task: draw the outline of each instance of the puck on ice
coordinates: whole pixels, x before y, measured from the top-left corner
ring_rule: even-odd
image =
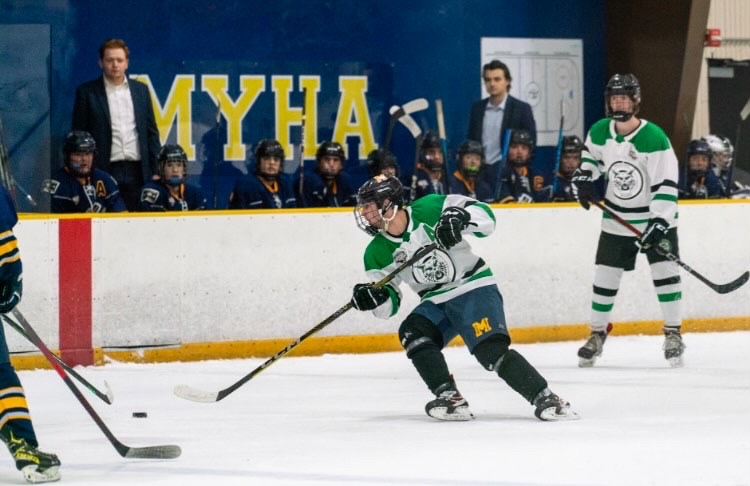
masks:
[[[133,418],[147,418],[147,412],[133,412],[132,415]]]

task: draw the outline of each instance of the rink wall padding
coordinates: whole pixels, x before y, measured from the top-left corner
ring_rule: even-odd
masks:
[[[52,215],[22,215],[16,230],[24,264],[24,296],[20,307],[42,338],[71,364],[100,364],[110,360],[149,362],[271,356],[345,304],[354,284],[365,280],[361,254],[370,237],[356,228],[350,208],[318,210],[215,211],[174,215],[161,214],[77,215],[59,218]],[[594,257],[601,215],[597,210],[584,211],[575,204],[493,205],[498,230],[488,238],[471,240],[477,251],[492,267],[503,295],[508,326],[515,343],[574,340],[587,336]],[[710,279],[723,284],[750,268],[750,201],[720,201],[705,203],[681,203],[679,217],[681,258]],[[377,320],[369,314],[350,310],[290,354],[359,353],[401,350],[396,335],[400,321],[418,301],[405,287],[402,310],[390,320]],[[717,294],[683,271],[684,332],[750,330],[750,284],[725,296]],[[640,256],[635,271],[625,274],[613,314],[614,334],[654,334],[661,331],[661,314],[644,257]],[[46,365],[34,348],[14,333],[6,333],[15,364],[22,368]]]

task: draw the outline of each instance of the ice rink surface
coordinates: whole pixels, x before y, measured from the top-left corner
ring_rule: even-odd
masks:
[[[121,458],[58,376],[47,370],[20,372],[43,450],[58,453],[62,462],[62,485],[475,485],[554,486],[627,485],[734,486],[750,484],[750,331],[712,334],[686,334],[686,367],[672,370],[663,358],[661,336],[610,337],[596,368],[578,369],[576,351],[581,342],[522,345],[514,346],[548,378],[551,389],[571,402],[581,421],[546,423],[534,418],[532,407],[490,372],[484,371],[462,346],[445,351],[452,371],[477,420],[469,422],[438,422],[424,414],[424,404],[432,397],[403,353],[283,358],[219,403],[192,403],[172,395],[172,388],[180,383],[213,392],[227,387],[266,360],[258,359],[139,365],[122,363],[76,370],[102,389],[105,379],[114,390],[114,404],[106,405],[82,387],[83,393],[120,441],[130,446],[179,444],[183,455],[175,460],[134,460]],[[0,484],[26,484],[5,452],[0,465]],[[132,418],[132,412],[146,411],[149,418]]]

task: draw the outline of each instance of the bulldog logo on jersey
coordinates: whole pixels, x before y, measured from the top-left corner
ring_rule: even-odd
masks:
[[[628,162],[622,161],[618,161],[611,165],[608,171],[608,177],[612,184],[616,196],[621,199],[626,200],[633,199],[643,190],[644,184],[644,177],[636,166]]]
[[[443,249],[437,248],[412,266],[412,276],[417,283],[428,284],[438,284],[447,283],[453,281],[456,273],[454,265],[447,253]]]

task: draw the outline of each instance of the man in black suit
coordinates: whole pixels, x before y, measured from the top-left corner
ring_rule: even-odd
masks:
[[[117,182],[128,211],[138,211],[140,192],[145,182],[157,179],[159,173],[158,156],[160,141],[149,91],[145,84],[127,77],[126,72],[129,62],[129,49],[122,39],[109,39],[99,47],[99,65],[103,73],[102,77],[83,83],[77,88],[72,120],[72,129],[87,131],[93,135],[97,146],[95,165],[113,176]]]
[[[526,129],[536,143],[536,126],[532,110],[529,104],[509,95],[512,79],[509,69],[506,64],[498,60],[493,60],[483,66],[483,78],[488,97],[473,103],[471,109],[467,139],[481,141],[484,148],[486,162],[483,166],[478,177],[487,181],[493,189],[493,194],[497,194],[499,179],[504,163],[502,155],[506,145],[505,141],[506,135],[512,129]]]

